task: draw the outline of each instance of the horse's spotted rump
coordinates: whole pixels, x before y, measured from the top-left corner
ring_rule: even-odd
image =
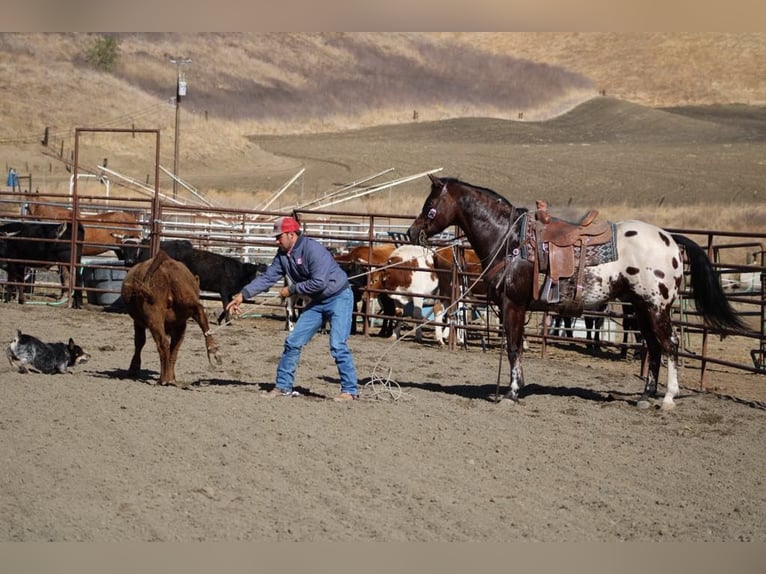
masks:
[[[628,266],[625,270],[629,275],[634,275],[638,274],[640,270],[637,268],[632,266]]]
[[[671,238],[666,234],[662,232],[659,233],[660,237],[667,246],[670,246],[671,244]]]
[[[661,270],[657,269],[654,270],[654,275],[660,279],[662,279],[665,277],[665,273]]]
[[[624,236],[627,237],[632,237],[638,235],[638,232],[635,230],[629,230],[625,232]]]

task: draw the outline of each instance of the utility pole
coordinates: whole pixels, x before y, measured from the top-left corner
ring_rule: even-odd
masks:
[[[186,89],[187,85],[183,66],[190,64],[193,61],[189,58],[180,58],[176,57],[170,59],[170,62],[176,65],[177,69],[177,85],[175,101],[175,127],[173,172],[174,176],[173,181],[173,200],[177,199],[177,184],[178,170],[179,148],[179,133],[180,105],[181,99],[186,96]]]

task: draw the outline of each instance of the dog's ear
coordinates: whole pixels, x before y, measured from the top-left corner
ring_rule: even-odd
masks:
[[[75,344],[72,338],[70,338],[68,344],[69,349],[73,349],[75,346]]]

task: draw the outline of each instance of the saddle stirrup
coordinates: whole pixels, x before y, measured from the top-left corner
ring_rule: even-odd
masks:
[[[559,281],[553,282],[550,276],[546,276],[541,292],[540,297],[541,300],[547,303],[559,303],[560,299],[559,288]]]

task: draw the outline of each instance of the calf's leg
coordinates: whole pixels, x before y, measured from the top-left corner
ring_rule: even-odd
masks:
[[[197,323],[202,331],[205,338],[205,342],[209,365],[214,366],[214,359],[217,365],[221,365],[222,361],[218,354],[218,347],[211,333],[208,320],[203,307],[200,303],[192,309],[190,313],[191,318]]]
[[[174,382],[175,378],[170,361],[170,348],[168,338],[165,332],[164,328],[158,329],[150,327],[150,331],[157,347],[158,352],[160,359],[160,373],[159,384],[168,384]]]
[[[170,338],[169,342],[167,363],[164,374],[161,373],[160,384],[175,384],[176,380],[174,368],[176,363],[181,344],[184,339],[186,328],[186,321],[182,320],[167,326]]]
[[[128,372],[131,377],[136,377],[141,367],[141,353],[146,341],[146,334],[145,327],[134,319],[134,352]]]

